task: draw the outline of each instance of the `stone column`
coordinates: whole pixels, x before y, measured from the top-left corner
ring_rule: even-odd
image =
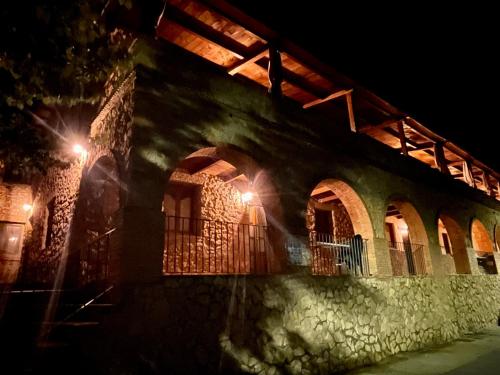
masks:
[[[473,248],[469,247],[467,247],[466,250],[467,250],[467,254],[469,261],[471,273],[475,275],[480,274],[478,266],[478,264],[476,256],[476,252]]]
[[[162,274],[163,245],[164,227],[165,223],[164,214],[160,211],[155,209],[143,207],[132,207],[125,207],[124,219],[123,244],[120,266],[120,279],[122,283],[150,282],[159,280]]]
[[[500,274],[500,253],[498,252],[493,252],[493,254],[495,262],[495,267],[497,271],[497,274]]]
[[[382,276],[392,276],[393,273],[388,246],[388,242],[386,238],[373,238],[373,248],[374,260],[369,256],[370,271],[372,274]],[[376,266],[372,267],[373,263]]]

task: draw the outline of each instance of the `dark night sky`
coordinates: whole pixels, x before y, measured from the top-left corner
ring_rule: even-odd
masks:
[[[446,7],[419,2],[412,5],[405,1],[399,5],[368,2],[349,1],[347,5],[338,6],[339,2],[311,0],[305,1],[230,0],[236,5],[311,52],[340,71],[415,118],[434,131],[454,142],[498,171],[500,164],[497,156],[499,120],[496,113],[499,103],[498,85],[500,81],[499,41],[500,25],[492,5],[482,5],[478,2],[463,4],[453,3]],[[331,3],[334,7],[330,9],[325,5]]]

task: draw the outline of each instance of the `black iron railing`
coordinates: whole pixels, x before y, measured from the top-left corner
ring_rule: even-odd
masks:
[[[116,228],[114,228],[92,240],[80,249],[80,284],[84,285],[95,282],[99,282],[109,280],[110,274],[111,253],[112,235],[116,232]]]
[[[494,256],[492,252],[485,251],[481,250],[475,250],[476,254],[476,259],[478,263],[478,269],[480,273],[485,274],[496,274],[497,272]]]
[[[361,238],[356,236],[352,238],[342,239],[336,238],[330,234],[310,232],[311,266],[312,273],[316,275],[340,275],[369,276],[369,268],[367,250],[367,240]]]
[[[394,276],[419,275],[426,274],[424,251],[424,245],[407,242],[394,242],[390,241],[388,242],[392,268]]]
[[[266,227],[259,225],[225,222],[203,219],[166,216],[164,259],[163,269],[165,274],[263,274],[271,272],[271,251]]]

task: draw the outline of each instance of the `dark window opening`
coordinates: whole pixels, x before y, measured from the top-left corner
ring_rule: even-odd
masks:
[[[317,233],[332,234],[333,236],[333,228],[332,211],[328,210],[325,210],[315,209],[315,230]]]
[[[451,248],[448,235],[446,233],[442,233],[442,238],[444,246],[446,253],[447,254],[451,254]]]
[[[49,201],[49,202],[46,207],[46,216],[45,229],[44,227],[45,232],[45,236],[44,247],[47,248],[51,245],[53,238],[53,232],[52,227],[54,222],[55,206],[55,198],[54,198]]]

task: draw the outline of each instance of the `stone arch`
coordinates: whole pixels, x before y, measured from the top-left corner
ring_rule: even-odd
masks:
[[[394,275],[421,274],[430,274],[432,269],[429,248],[429,242],[426,230],[423,221],[414,205],[408,199],[397,196],[389,199],[385,216],[385,234],[388,241],[392,267]]]
[[[162,209],[166,217],[165,222],[164,273],[171,274],[241,273],[263,273],[274,272],[284,267],[284,258],[282,242],[282,214],[280,200],[270,175],[264,170],[249,156],[229,147],[208,147],[193,152],[178,162],[176,168],[168,171]]]
[[[475,252],[477,258],[479,273],[494,274],[498,273],[494,253],[494,245],[486,228],[482,222],[477,218],[473,218],[470,227],[470,231],[472,246]]]
[[[488,232],[486,228],[482,222],[476,218],[472,218],[470,230],[472,246],[476,251],[487,252],[493,252],[494,248]]]
[[[309,231],[310,242],[313,255],[313,273],[339,274],[337,267],[316,267],[315,258],[323,257],[327,254],[334,255],[337,250],[336,243],[339,247],[343,245],[350,246],[354,238],[360,237],[366,241],[366,255],[363,251],[355,255],[361,265],[361,274],[366,275],[376,272],[376,265],[373,242],[374,234],[372,223],[365,205],[358,193],[345,181],[333,178],[323,180],[315,186],[311,193],[307,208],[306,221],[306,226]],[[326,218],[332,221],[326,224],[326,230],[331,229],[331,232],[325,233],[325,223],[321,223],[322,229],[317,221],[322,215],[317,215],[321,212],[326,212]],[[323,254],[321,247],[317,245],[318,241],[329,244]],[[328,264],[338,263],[336,259],[327,262]],[[356,270],[349,269],[351,273]],[[314,267],[319,268],[315,271]]]
[[[464,231],[455,219],[451,216],[444,212],[441,212],[438,218],[442,223],[446,231],[450,246],[455,266],[456,273],[461,274],[471,274],[471,267],[468,255],[467,256],[466,237]],[[442,237],[439,241],[446,241]]]

